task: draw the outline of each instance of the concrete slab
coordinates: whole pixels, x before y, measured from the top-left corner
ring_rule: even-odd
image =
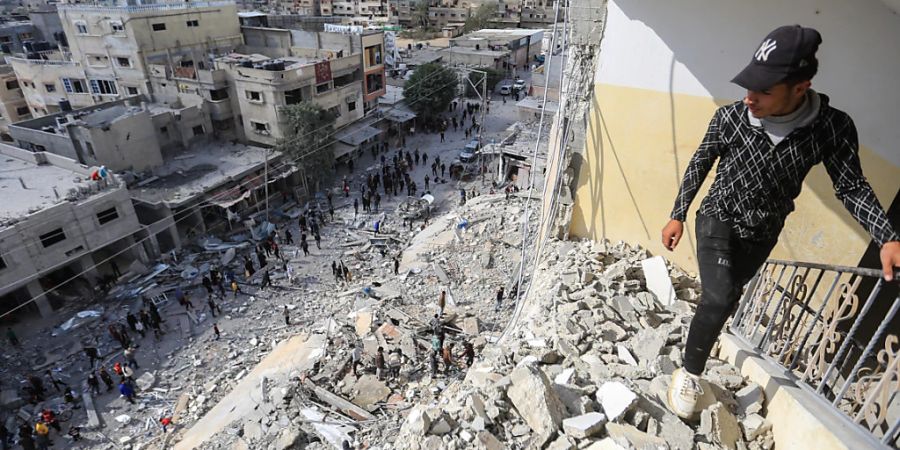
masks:
[[[673,287],[666,267],[665,260],[662,256],[657,256],[640,261],[644,272],[647,289],[655,295],[659,303],[665,306],[671,305],[676,299],[676,295]]]
[[[319,334],[315,334],[308,337],[304,335],[295,336],[280,343],[248,374],[240,382],[229,394],[224,397],[186,432],[180,441],[174,445],[175,450],[186,450],[200,447],[211,437],[220,432],[230,423],[247,415],[259,406],[258,400],[254,400],[258,391],[261,379],[265,377],[277,384],[287,383],[291,372],[310,369],[315,362],[322,356],[325,337]]]

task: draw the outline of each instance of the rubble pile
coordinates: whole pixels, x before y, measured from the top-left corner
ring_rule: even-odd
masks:
[[[666,392],[672,371],[681,366],[681,354],[697,296],[697,281],[674,267],[666,267],[659,257],[651,258],[647,251],[622,244],[554,241],[547,244],[521,317],[502,341],[488,346],[462,382],[451,386],[438,400],[411,408],[392,447],[400,449],[525,448],[578,449],[771,449],[775,443],[762,409],[764,391],[756,384],[745,381],[736,368],[712,357],[707,366],[699,414],[692,420],[681,420],[666,408]]]
[[[308,448],[339,448],[344,440],[371,446],[392,442],[411,406],[435,400],[446,388],[462,380],[466,372],[462,342],[470,342],[477,353],[490,341],[496,341],[515,305],[510,299],[497,310],[495,293],[501,286],[509,291],[510,277],[518,262],[519,246],[515,238],[520,232],[521,213],[527,198],[515,195],[485,194],[471,199],[423,227],[411,231],[398,228],[373,237],[361,222],[350,220],[342,238],[345,250],[341,259],[353,272],[352,280],[333,287],[322,277],[293,294],[298,299],[297,320],[309,325],[310,331],[327,336],[319,358],[311,370],[293,373],[290,382],[265,388],[272,398],[253,414],[234,422],[209,442],[210,448],[298,448],[289,445],[304,445]],[[451,365],[439,361],[437,374],[431,371],[429,358],[436,314],[449,342],[453,344]],[[389,369],[379,378],[374,362],[379,346],[387,357],[399,349],[401,362],[395,374]],[[215,405],[219,389],[189,395],[188,404],[194,405],[201,394],[205,405]],[[393,276],[392,254],[403,248],[400,276]],[[206,409],[189,410],[181,419],[189,427]],[[244,375],[231,372],[215,377],[232,385]],[[353,352],[359,346],[362,359],[354,372]],[[438,301],[442,291],[446,293],[446,305],[441,312]],[[373,239],[386,239],[376,245]]]

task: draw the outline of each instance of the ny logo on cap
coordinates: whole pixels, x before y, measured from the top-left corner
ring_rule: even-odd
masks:
[[[758,61],[767,61],[769,54],[775,49],[777,45],[776,41],[770,39],[766,39],[760,46],[755,55],[755,59]]]

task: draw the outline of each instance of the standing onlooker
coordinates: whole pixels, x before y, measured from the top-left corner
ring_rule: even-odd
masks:
[[[126,380],[122,380],[119,385],[119,391],[121,395],[125,397],[128,402],[135,405],[134,397],[135,399],[135,394],[134,390]]]
[[[290,325],[290,314],[289,309],[287,305],[284,305],[283,312],[284,319],[285,321],[285,325]]]
[[[375,357],[374,364],[375,362],[376,375],[379,380],[384,380],[385,361],[385,357],[383,351],[383,347],[378,347]]]
[[[216,337],[216,341],[220,339],[220,331],[217,325],[217,323],[214,323],[213,326],[213,330]]]

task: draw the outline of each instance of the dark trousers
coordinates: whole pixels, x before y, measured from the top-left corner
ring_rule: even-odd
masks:
[[[697,376],[702,374],[713,346],[728,318],[735,310],[744,285],[750,280],[769,255],[777,240],[767,241],[757,241],[740,238],[732,229],[730,225],[709,217],[698,215],[696,223],[697,257],[702,288],[701,299],[691,323],[684,352],[684,369]]]

